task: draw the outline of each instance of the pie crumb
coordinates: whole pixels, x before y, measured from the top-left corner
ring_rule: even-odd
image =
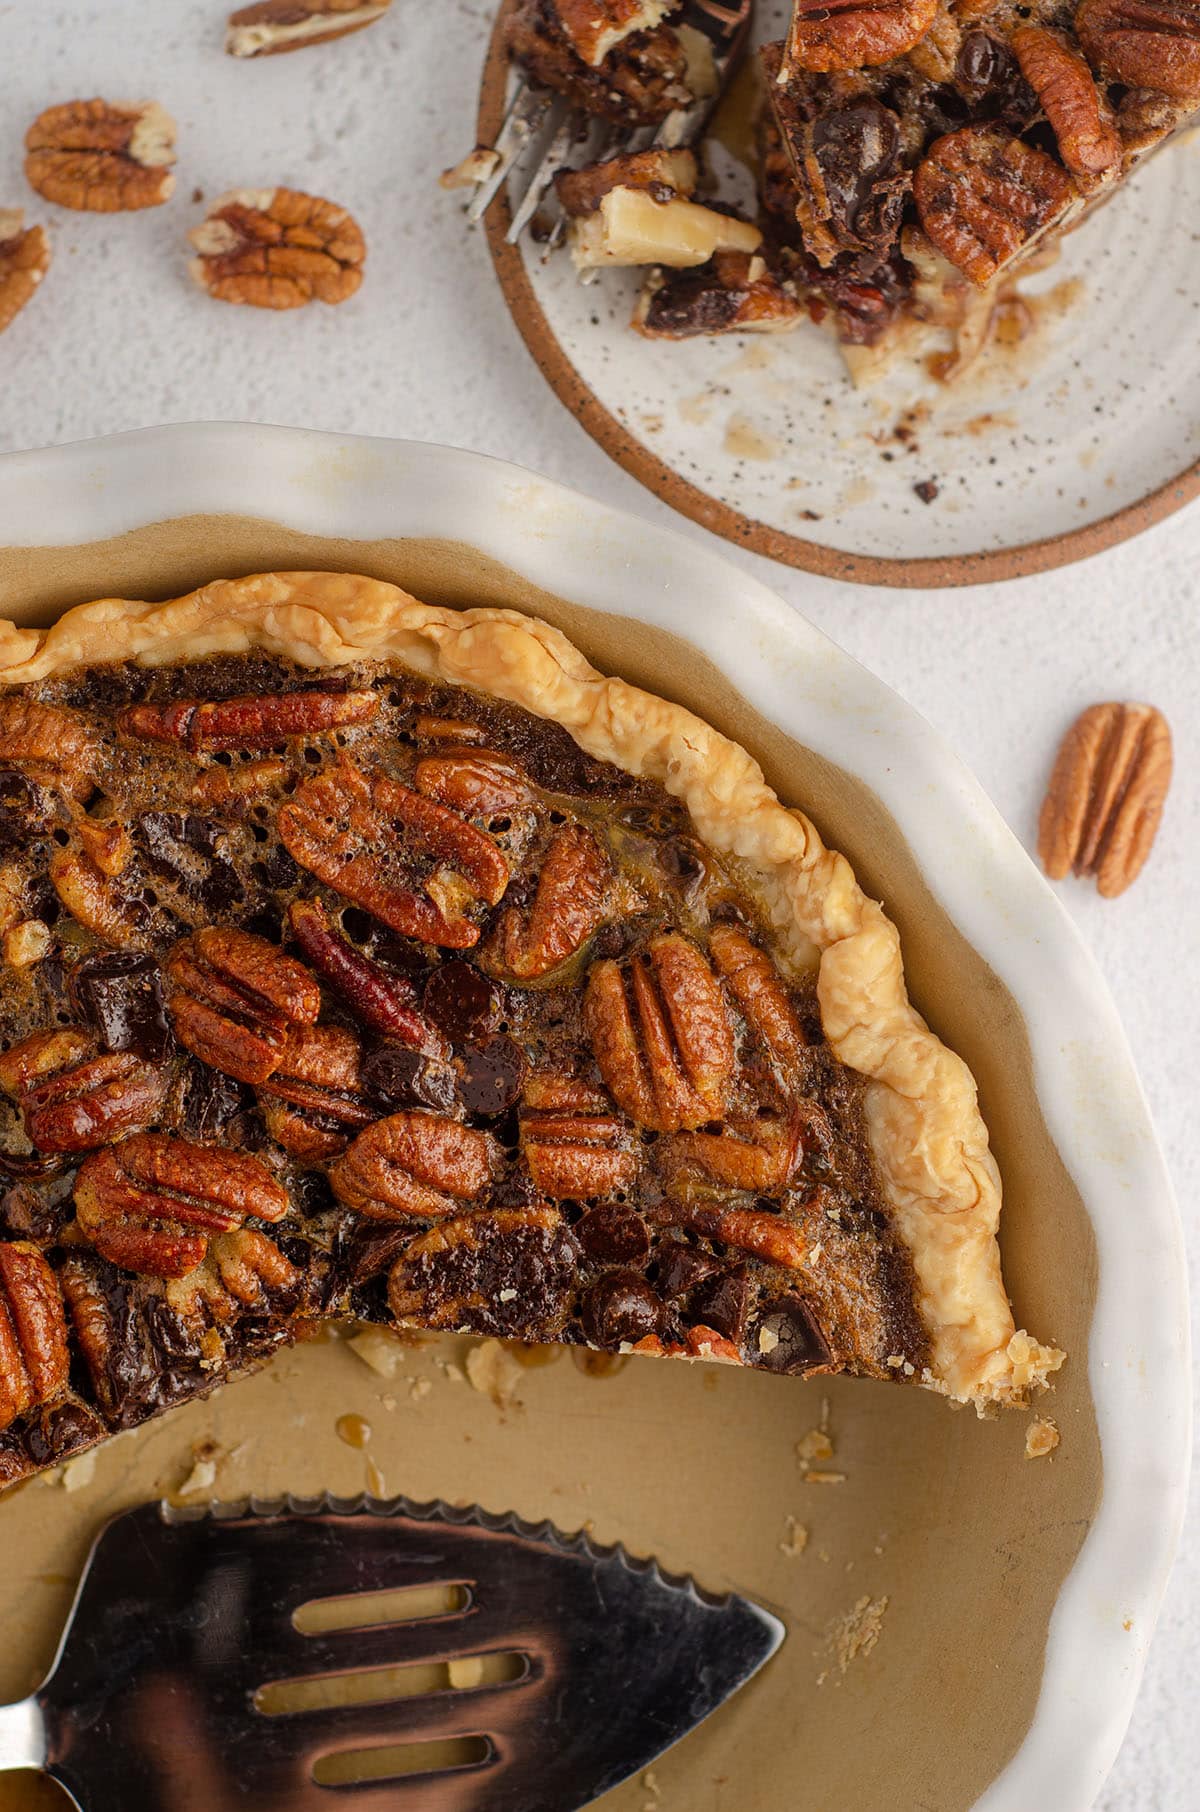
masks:
[[[411,1381],[409,1388],[409,1394],[412,1401],[419,1402],[429,1395],[432,1390],[431,1381],[426,1377],[419,1377]]]
[[[466,1371],[469,1382],[476,1391],[489,1396],[498,1409],[510,1408],[517,1400],[517,1391],[522,1375],[522,1368],[505,1347],[497,1340],[486,1340],[468,1352],[466,1359]]]
[[[805,1484],[838,1485],[846,1482],[847,1475],[843,1472],[823,1469],[815,1470],[809,1469],[802,1474],[802,1480]]]
[[[641,1776],[641,1784],[648,1796],[640,1812],[655,1812],[661,1800],[661,1787],[653,1770],[648,1770]]]
[[[1026,1459],[1036,1459],[1050,1454],[1059,1445],[1060,1435],[1056,1425],[1050,1418],[1040,1417],[1030,1423],[1026,1431],[1025,1454]]]
[[[874,1600],[865,1595],[858,1599],[852,1610],[831,1626],[830,1641],[840,1672],[844,1675],[853,1661],[860,1656],[871,1654],[879,1639],[883,1618],[889,1603],[887,1595]]]
[[[797,1458],[806,1467],[815,1462],[829,1461],[833,1456],[834,1450],[833,1443],[827,1431],[822,1427],[811,1429],[796,1445]]]
[[[219,1451],[217,1444],[210,1439],[199,1444],[193,1448],[193,1463],[190,1471],[176,1490],[176,1496],[181,1498],[211,1492],[215,1484],[217,1468],[216,1463]]]
[[[89,1449],[66,1463],[61,1469],[58,1481],[67,1492],[74,1492],[87,1486],[94,1478],[97,1456],[95,1449]]]
[[[392,1378],[404,1361],[404,1348],[387,1329],[368,1328],[352,1336],[347,1343],[350,1348],[361,1361],[382,1377]]]
[[[808,1544],[809,1538],[808,1528],[792,1515],[787,1515],[786,1520],[786,1530],[785,1539],[778,1544],[780,1552],[789,1557],[796,1557],[803,1553]]]

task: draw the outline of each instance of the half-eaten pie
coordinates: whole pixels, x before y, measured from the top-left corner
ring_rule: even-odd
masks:
[[[980,1408],[1024,1399],[1063,1359],[1014,1328],[996,1250],[1000,1189],[971,1075],[907,1002],[897,930],[802,814],[779,803],[749,755],[682,708],[597,673],[559,632],[510,610],[429,608],[390,585],[354,576],[299,572],[217,582],[162,606],[108,599],[71,610],[48,632],[4,626],[0,642],[0,1088],[0,1481],[10,1482],[219,1383],[324,1316],[815,1373],[911,1378]]]

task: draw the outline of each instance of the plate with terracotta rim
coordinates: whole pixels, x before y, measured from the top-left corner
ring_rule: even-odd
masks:
[[[856,390],[829,335],[807,323],[791,334],[647,343],[627,328],[640,274],[612,270],[584,288],[562,252],[544,262],[537,244],[508,245],[509,198],[497,198],[485,226],[499,283],[519,332],[550,387],[602,449],[664,502],[728,540],[792,566],[851,581],[901,587],[957,586],[1045,571],[1098,553],[1157,523],[1200,493],[1200,235],[1177,225],[1200,217],[1200,141],[1183,139],[1065,241],[1057,263],[1026,282],[1030,303],[1015,322],[1023,337],[996,344],[953,386],[940,386],[919,363],[897,359],[879,383]],[[489,46],[479,95],[478,142],[494,141],[514,80],[502,44],[502,26],[515,0],[502,0]],[[750,178],[737,159],[718,142],[711,149],[722,198],[746,200]],[[758,0],[757,40],[781,35],[789,0]],[[727,142],[735,143],[747,108],[734,94]]]

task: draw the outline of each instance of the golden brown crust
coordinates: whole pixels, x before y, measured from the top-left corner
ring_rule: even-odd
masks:
[[[430,679],[477,688],[564,726],[586,753],[658,782],[686,805],[703,840],[749,865],[770,918],[778,959],[798,972],[815,968],[825,1033],[837,1058],[871,1080],[866,1097],[869,1135],[882,1186],[913,1259],[932,1354],[925,1384],[976,1405],[1020,1399],[1062,1363],[1063,1355],[1015,1331],[1003,1284],[996,1238],[1002,1193],[970,1070],[927,1027],[907,998],[898,932],[879,904],[865,897],[844,857],[826,848],[809,819],[781,804],[749,754],[683,708],[596,672],[563,634],[511,609],[456,610],[426,606],[387,583],[347,574],[290,573],[216,582],[166,605],[110,599],[74,608],[48,631],[0,625],[0,681],[27,684],[80,665],[128,658],[155,665],[261,648],[309,667],[394,658]]]

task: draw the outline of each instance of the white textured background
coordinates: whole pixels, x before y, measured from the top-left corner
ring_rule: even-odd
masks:
[[[633,511],[666,520],[668,512],[602,456],[544,386],[510,324],[481,239],[461,234],[457,206],[432,180],[471,144],[476,83],[493,0],[396,0],[388,21],[342,43],[243,66],[223,57],[221,0],[60,0],[52,6],[0,0],[0,206],[23,203],[52,230],[56,262],[39,295],[0,343],[0,451],[169,421],[231,418],[442,440],[512,458]],[[731,552],[924,711],[969,762],[1027,844],[1057,737],[1079,708],[1101,697],[1145,698],[1163,708],[1175,730],[1178,772],[1158,848],[1138,887],[1113,904],[1074,884],[1064,896],[1108,976],[1126,1022],[1180,1194],[1193,1262],[1200,1253],[1200,1037],[1200,608],[1197,603],[1200,506],[1144,537],[1080,567],[1007,586],[924,594],[846,588]],[[369,238],[369,277],[353,303],[280,317],[215,305],[186,280],[184,231],[201,215],[191,193],[278,182],[319,192],[352,208]],[[93,217],[51,209],[26,190],[20,167],[24,127],[48,103],[95,94],[158,98],[180,122],[179,192],[169,207],[134,216]],[[1099,1806],[1105,1812],[1194,1812],[1200,1801],[1200,1516],[1195,1505],[1128,1740]],[[0,522],[0,541],[20,541],[22,525]]]

